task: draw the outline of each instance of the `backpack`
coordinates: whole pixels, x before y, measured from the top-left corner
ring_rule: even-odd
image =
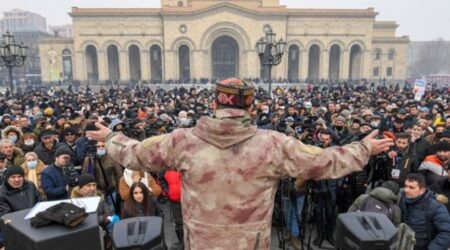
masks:
[[[359,210],[361,211],[370,212],[374,212],[381,213],[385,215],[392,221],[393,221],[393,208],[392,210],[391,204],[388,204],[371,195],[370,195],[365,199],[364,199],[360,206]]]

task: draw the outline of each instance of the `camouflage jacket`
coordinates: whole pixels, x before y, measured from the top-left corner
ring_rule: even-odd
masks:
[[[120,133],[111,133],[107,139],[107,150],[112,158],[128,168],[139,170],[159,170],[166,166],[172,166],[182,171],[182,196],[181,200],[185,234],[185,249],[270,249],[271,222],[275,192],[280,179],[289,176],[301,176],[305,179],[337,178],[354,171],[359,171],[367,164],[370,153],[369,143],[354,143],[341,147],[334,147],[323,149],[306,145],[296,139],[274,131],[258,129],[252,126],[247,112],[235,109],[226,109],[216,111],[216,117],[202,117],[194,128],[176,130],[169,134],[150,138],[141,142],[132,140]]]

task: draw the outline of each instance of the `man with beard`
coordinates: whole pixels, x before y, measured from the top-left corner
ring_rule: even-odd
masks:
[[[417,159],[412,155],[412,151],[410,149],[410,143],[411,135],[407,133],[396,133],[395,145],[393,149],[387,153],[389,159],[388,163],[392,163],[387,166],[388,179],[397,183],[400,188],[404,186],[406,176],[410,173],[413,173],[417,171],[418,165]]]
[[[445,184],[448,184],[449,180],[449,176],[447,167],[450,157],[450,142],[440,142],[434,145],[434,149],[436,150],[436,153],[432,155],[428,155],[420,165],[418,170],[424,174],[426,178],[427,187],[431,190],[437,193],[442,193]]]

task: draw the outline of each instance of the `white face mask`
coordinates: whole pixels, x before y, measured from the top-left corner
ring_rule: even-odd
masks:
[[[104,149],[97,149],[97,154],[98,156],[102,156],[106,154],[106,150]]]
[[[373,128],[378,128],[378,127],[380,123],[379,121],[373,121],[372,120],[371,125]]]
[[[31,169],[35,169],[37,167],[37,163],[39,163],[35,160],[36,161],[27,161],[26,163],[28,168]]]
[[[34,145],[35,141],[32,139],[28,140],[25,140],[24,143],[25,145],[30,146]]]

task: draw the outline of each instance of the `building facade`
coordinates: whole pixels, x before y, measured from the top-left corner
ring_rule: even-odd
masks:
[[[73,29],[71,24],[67,24],[65,25],[53,26],[49,26],[49,33],[54,35],[56,37],[67,37],[65,38],[71,37],[69,38],[73,37]]]
[[[31,30],[36,31],[47,32],[47,23],[46,18],[36,13],[31,12],[19,9],[12,9],[11,11],[7,11],[3,12],[3,18],[1,23],[1,27],[0,29],[1,33],[6,33],[4,32],[9,31],[12,33],[25,30]]]
[[[65,74],[69,72],[73,79],[84,82],[111,81],[123,82],[136,81],[163,82],[179,81],[184,82],[203,78],[214,79],[236,76],[243,78],[264,78],[267,69],[261,66],[254,46],[269,28],[287,43],[285,54],[280,64],[272,69],[272,78],[276,81],[281,79],[293,82],[317,82],[327,80],[402,80],[406,77],[409,37],[396,37],[397,24],[392,21],[379,21],[375,19],[377,15],[373,8],[352,10],[342,9],[293,9],[279,4],[279,0],[161,0],[161,8],[125,9],[84,9],[73,7],[70,14],[73,22],[73,38],[69,43],[67,39],[56,38],[45,40],[40,45],[42,76],[44,82],[53,81],[58,74],[62,80],[67,78]]]

